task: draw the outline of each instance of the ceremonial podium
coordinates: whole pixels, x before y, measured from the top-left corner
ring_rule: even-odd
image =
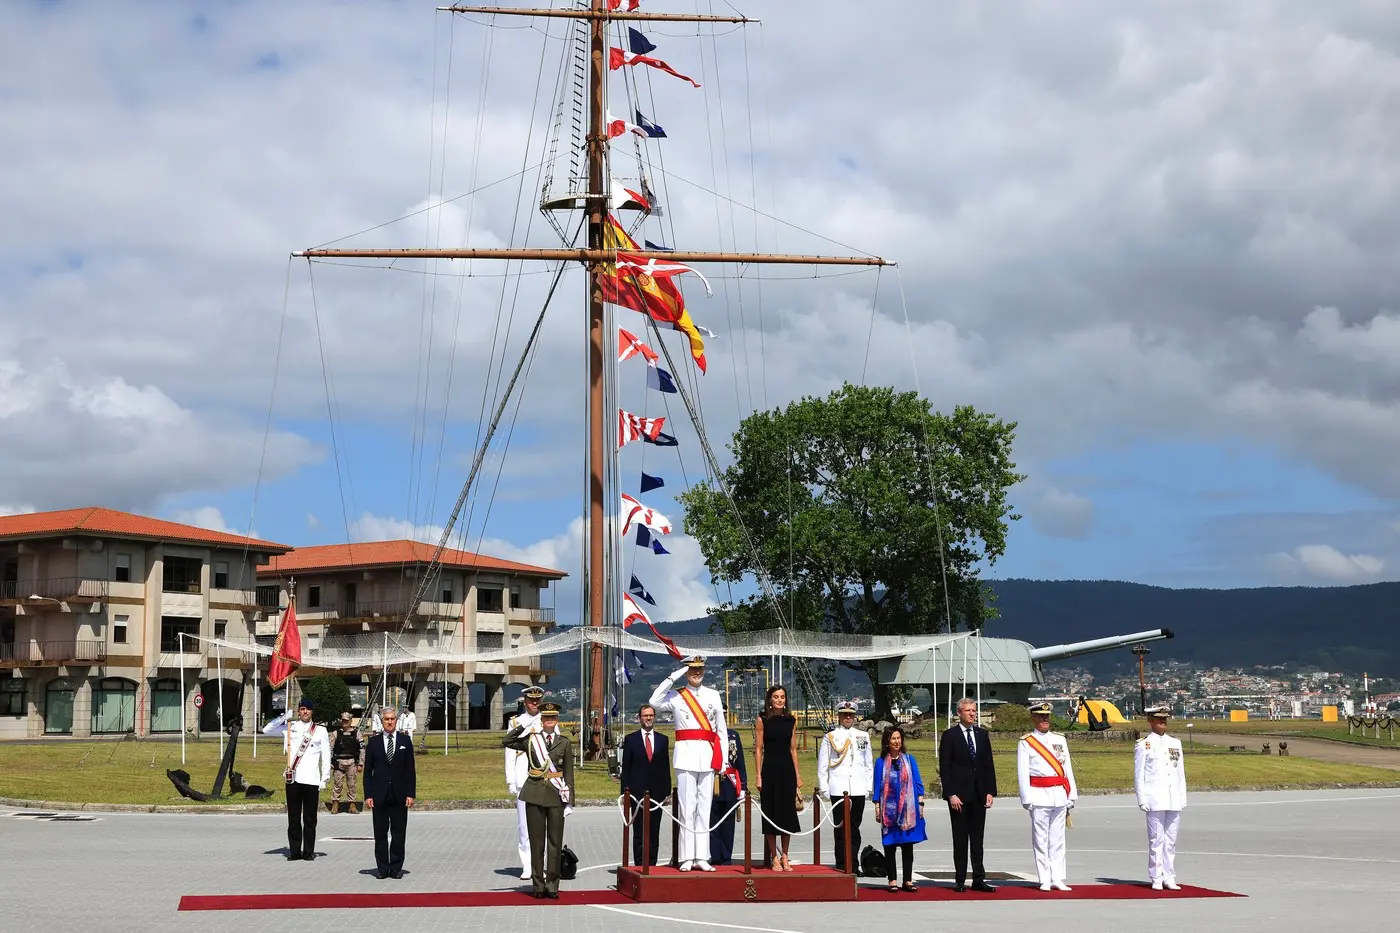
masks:
[[[679,871],[677,857],[680,827],[673,819],[672,860],[668,866],[629,866],[633,799],[629,792],[622,837],[622,858],[617,874],[617,892],[638,903],[688,902],[788,902],[855,901],[857,894],[856,874],[821,864],[821,843],[822,799],[814,792],[811,807],[813,819],[813,863],[796,866],[789,872],[778,872],[752,866],[752,798],[746,794],[743,801],[744,855],[742,864],[715,866],[715,872]],[[846,810],[836,844],[844,847],[847,868],[855,868],[859,853],[852,853],[849,826],[849,797],[833,805]],[[650,851],[650,820],[640,820],[644,852]],[[651,810],[650,794],[643,797],[643,813]],[[677,815],[674,797],[671,811]]]

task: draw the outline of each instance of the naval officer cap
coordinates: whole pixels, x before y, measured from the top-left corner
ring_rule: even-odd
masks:
[[[1043,715],[1048,716],[1052,714],[1052,705],[1047,702],[1043,702],[1029,707],[1029,713],[1033,715]]]
[[[551,701],[543,703],[541,707],[541,718],[558,718],[560,714],[560,709],[557,703]]]
[[[298,704],[298,709],[303,708],[314,711],[314,704],[309,698],[302,698]]]
[[[1167,719],[1171,718],[1171,712],[1170,707],[1163,705],[1152,707],[1144,711],[1148,718],[1159,719]]]
[[[522,697],[529,699],[540,699],[545,695],[545,691],[540,686],[530,686],[522,691]]]
[[[706,660],[704,656],[698,655],[693,655],[683,661],[683,666],[691,669],[704,668],[706,664]]]
[[[836,713],[839,715],[847,715],[845,714],[855,715],[857,711],[852,703],[844,703],[836,709]]]

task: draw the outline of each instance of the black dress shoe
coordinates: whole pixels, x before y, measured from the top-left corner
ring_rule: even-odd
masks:
[[[962,893],[966,890],[965,883],[956,883],[953,888],[954,891],[958,893]]]
[[[391,878],[397,880],[402,879],[403,875],[403,870],[392,870],[389,874]]]
[[[386,880],[389,876],[389,872],[382,870],[377,870],[375,873],[375,877],[380,880]]]
[[[544,896],[549,899],[559,899],[559,895],[558,892],[546,892]]]
[[[287,861],[302,860],[302,855],[295,853],[289,853],[285,855]]]
[[[975,881],[971,886],[972,890],[985,893],[994,893],[997,889],[984,881]]]
[[[314,861],[316,857],[316,853],[307,853],[302,856],[302,859],[308,861]]]

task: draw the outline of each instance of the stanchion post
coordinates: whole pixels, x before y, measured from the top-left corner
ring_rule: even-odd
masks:
[[[650,793],[648,790],[644,795],[643,800],[642,845],[642,873],[649,875],[650,871],[650,850],[652,842],[650,826],[651,822],[650,815],[652,804]]]
[[[813,806],[813,823],[814,827],[813,838],[813,866],[820,866],[821,860],[820,828],[822,815],[821,810],[821,798],[819,793],[814,791],[812,796]]]
[[[851,841],[851,800],[849,790],[843,794],[843,830],[844,840],[842,844],[844,853],[844,864],[846,872],[854,875],[854,868],[852,860]]]
[[[679,793],[673,793],[672,798],[672,813],[673,821],[672,842],[673,848],[670,866],[674,868],[679,868],[680,863],[679,858],[679,847],[681,827],[679,821]]]
[[[751,856],[752,852],[752,829],[753,823],[752,818],[751,795],[745,791],[743,803],[744,811],[744,874],[749,876],[752,872]]]
[[[629,867],[630,832],[632,823],[635,817],[635,809],[630,789],[624,789],[623,799],[625,807],[624,814],[624,821],[622,829],[622,850],[620,864],[623,868]]]

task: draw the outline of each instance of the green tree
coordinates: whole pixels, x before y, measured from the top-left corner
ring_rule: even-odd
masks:
[[[979,565],[990,565],[1004,553],[1009,522],[1018,518],[1007,501],[1007,489],[1025,477],[1015,472],[1011,454],[1015,425],[963,405],[944,415],[915,393],[847,384],[825,398],[806,397],[780,410],[755,413],[743,421],[729,445],[735,460],[722,476],[728,493],[714,483],[698,485],[681,496],[687,531],[698,540],[713,578],[733,584],[762,570],[769,578],[788,623],[800,630],[872,635],[915,635],[978,628],[995,615],[991,595],[978,578]],[[774,628],[776,606],[761,592],[754,597],[718,607],[715,613],[726,632]],[[862,665],[872,684],[878,712],[890,711],[890,691],[878,684],[875,662]],[[941,545],[946,563],[946,593],[939,557]]]
[[[313,720],[326,725],[328,729],[337,722],[341,714],[351,709],[351,698],[348,686],[342,678],[330,675],[319,675],[312,678],[303,685],[302,695],[313,703]]]

